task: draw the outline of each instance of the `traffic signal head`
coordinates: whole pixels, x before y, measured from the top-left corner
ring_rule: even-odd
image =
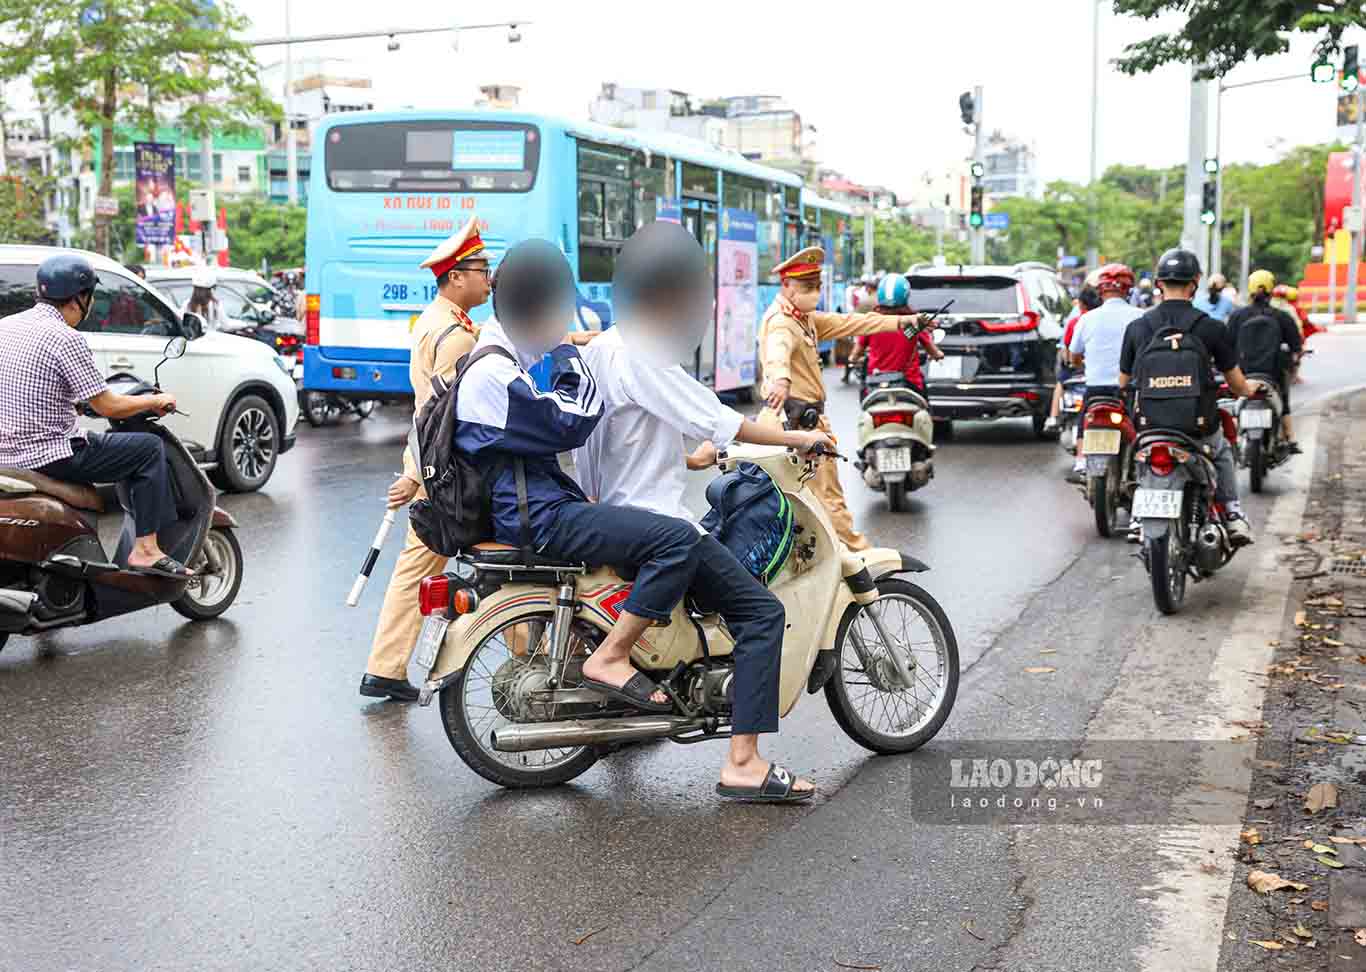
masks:
[[[980,162],[975,161],[971,163],[970,170],[971,174],[974,179],[980,179],[984,174],[984,165]]]
[[[1206,181],[1203,187],[1202,200],[1202,210],[1199,219],[1206,225],[1212,225],[1216,219],[1217,197],[1217,187],[1213,181]]]
[[[971,187],[969,225],[973,228],[979,228],[983,225],[984,191],[982,186],[978,184]]]
[[[1206,158],[1203,164],[1205,172],[1210,175],[1216,175],[1219,170],[1219,162],[1217,158]]]
[[[1360,81],[1359,72],[1358,49],[1356,45],[1344,47],[1343,54],[1343,64],[1341,86],[1344,91],[1351,92],[1355,91]]]
[[[979,212],[972,212],[969,216],[969,223],[972,228],[978,228],[982,227],[984,220],[983,214]]]
[[[1331,63],[1324,59],[1320,59],[1311,66],[1311,81],[1315,83],[1331,83],[1336,77],[1337,73]]]
[[[960,96],[959,100],[960,114],[964,125],[970,125],[974,123],[975,119],[975,104],[973,96],[970,92],[963,92]]]

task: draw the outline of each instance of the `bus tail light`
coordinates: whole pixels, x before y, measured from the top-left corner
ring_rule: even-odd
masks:
[[[305,306],[306,344],[314,346],[320,344],[320,296],[316,294],[306,294]]]

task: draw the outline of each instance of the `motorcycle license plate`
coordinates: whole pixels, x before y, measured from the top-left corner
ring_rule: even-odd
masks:
[[[1132,509],[1133,518],[1175,519],[1180,517],[1181,511],[1183,492],[1179,490],[1168,490],[1140,488],[1135,491]]]
[[[434,664],[438,653],[444,641],[450,622],[447,618],[437,615],[432,615],[424,619],[414,652],[415,661],[422,672],[428,672]]]
[[[877,467],[879,472],[886,473],[900,473],[909,472],[911,468],[911,451],[909,447],[877,449]]]
[[[950,355],[941,360],[931,360],[928,364],[927,381],[941,380],[956,380],[961,379],[963,372],[963,357],[958,355]]]
[[[1272,425],[1272,414],[1269,409],[1258,408],[1254,409],[1244,409],[1241,414],[1240,419],[1241,426],[1246,429],[1269,429]]]
[[[1120,452],[1121,432],[1117,429],[1092,428],[1085,430],[1083,437],[1083,452],[1087,455],[1116,455]]]

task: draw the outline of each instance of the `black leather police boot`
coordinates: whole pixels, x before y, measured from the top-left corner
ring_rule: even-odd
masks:
[[[359,692],[362,696],[378,698],[386,698],[402,702],[415,702],[419,696],[419,690],[405,679],[392,679],[366,674],[360,683]]]

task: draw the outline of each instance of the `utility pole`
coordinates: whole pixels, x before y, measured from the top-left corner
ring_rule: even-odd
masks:
[[[1200,254],[1204,253],[1205,228],[1200,219],[1202,208],[1207,129],[1206,115],[1208,98],[1207,82],[1196,79],[1195,74],[1200,66],[1191,64],[1188,158],[1185,175],[1185,189],[1181,243],[1182,248]]]
[[[298,205],[298,188],[297,145],[294,125],[293,106],[292,45],[285,43],[284,75],[285,84],[284,101],[285,133],[287,164],[287,201],[290,206]],[[284,0],[285,32],[287,37],[291,35],[290,10],[290,0]]]
[[[873,226],[875,208],[870,206],[864,213],[863,245],[864,254],[863,265],[863,273],[865,277],[872,277],[875,271],[874,250],[874,224]],[[848,310],[852,312],[852,307]]]
[[[1245,299],[1250,299],[1250,295],[1247,282],[1250,271],[1250,243],[1252,219],[1250,207],[1244,205],[1243,212],[1243,231],[1241,249],[1240,289]]]
[[[1357,213],[1356,221],[1351,228],[1351,239],[1350,256],[1347,271],[1346,293],[1344,323],[1353,324],[1357,322],[1358,282],[1358,270],[1362,255],[1362,233],[1361,216],[1363,181],[1362,173],[1363,149],[1366,145],[1366,120],[1363,116],[1363,88],[1359,83],[1355,91],[1356,125],[1356,138],[1354,151],[1352,205]]]
[[[1210,275],[1221,273],[1222,255],[1222,238],[1223,204],[1222,190],[1223,168],[1222,160],[1220,156],[1222,124],[1222,81],[1216,91],[1215,106],[1216,118],[1214,158],[1218,166],[1215,172],[1215,219],[1210,229],[1210,246],[1209,269]]]
[[[975,139],[974,160],[976,164],[984,168],[985,162],[984,156],[983,103],[983,87],[978,85],[974,87],[974,115]],[[972,261],[978,266],[985,264],[985,226],[978,226],[972,230]]]
[[[1096,190],[1098,162],[1098,101],[1100,77],[1099,28],[1100,22],[1100,0],[1091,0],[1093,9],[1092,24],[1092,77],[1091,94],[1090,149],[1088,224],[1088,244],[1086,256],[1087,266],[1094,269],[1099,263],[1098,244],[1099,236]]]

